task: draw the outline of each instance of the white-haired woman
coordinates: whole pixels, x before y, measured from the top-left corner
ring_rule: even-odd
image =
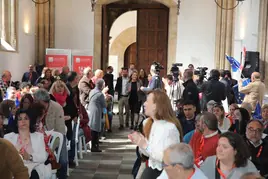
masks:
[[[89,125],[91,129],[92,143],[91,152],[101,152],[101,150],[99,148],[99,134],[102,130],[102,125],[103,121],[102,120],[102,115],[104,108],[106,108],[105,102],[105,98],[102,92],[105,86],[105,83],[103,79],[100,79],[96,81],[96,85],[94,89],[90,92],[88,100],[89,102],[87,109],[89,116]]]

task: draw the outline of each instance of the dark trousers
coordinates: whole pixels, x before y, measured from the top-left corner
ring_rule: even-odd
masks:
[[[157,179],[157,177],[159,177],[162,172],[163,171],[160,171],[156,169],[152,169],[151,167],[147,167],[144,171],[141,177],[141,179]]]
[[[61,168],[59,170],[59,174],[58,178],[61,179],[66,179],[67,177],[68,160],[68,158],[67,143],[66,145],[67,139],[65,135],[64,137],[62,149],[60,155],[59,163],[61,164]]]
[[[92,144],[92,148],[98,149],[99,147],[99,132],[92,130],[91,131],[92,142],[91,140]]]
[[[36,170],[32,170],[30,179],[39,179],[39,176]]]
[[[71,141],[70,150],[68,153],[69,158],[69,162],[73,162],[75,155],[75,147],[76,143],[75,139],[76,135],[76,131],[77,123],[75,123],[73,129],[72,137]]]

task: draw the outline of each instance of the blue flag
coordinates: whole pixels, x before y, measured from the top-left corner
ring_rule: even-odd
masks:
[[[237,102],[237,104],[241,104],[242,103],[245,96],[245,94],[239,92],[238,88],[238,84],[234,86],[233,87],[234,94]],[[250,83],[250,79],[247,79],[243,81],[242,85],[243,87],[248,85]]]
[[[241,62],[239,62],[234,58],[230,56],[227,56],[226,54],[226,59],[228,60],[231,65],[232,71],[234,72],[236,72],[243,67],[241,65],[240,63]]]
[[[258,119],[258,120],[262,119],[261,111],[261,107],[259,102],[258,102],[254,111],[254,114],[252,115],[253,117],[253,119]]]

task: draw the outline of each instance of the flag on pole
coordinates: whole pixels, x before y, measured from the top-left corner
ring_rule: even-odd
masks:
[[[239,89],[238,85],[238,84],[234,86],[233,87],[234,94],[237,102],[237,104],[241,104],[242,103],[245,96],[245,94],[241,93],[240,94],[238,87]],[[250,79],[246,79],[245,81],[244,79],[242,85],[243,87],[248,85],[250,83]]]
[[[252,114],[253,119],[256,119],[261,120],[262,118],[261,111],[261,107],[259,102],[258,102],[254,111],[253,116]]]
[[[242,71],[243,67],[240,63],[241,62],[239,62],[234,58],[230,56],[226,55],[226,59],[228,60],[231,65],[232,70],[233,72]]]

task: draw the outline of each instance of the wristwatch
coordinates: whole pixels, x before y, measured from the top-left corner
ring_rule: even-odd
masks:
[[[31,155],[30,154],[29,161],[33,161],[33,156]]]

